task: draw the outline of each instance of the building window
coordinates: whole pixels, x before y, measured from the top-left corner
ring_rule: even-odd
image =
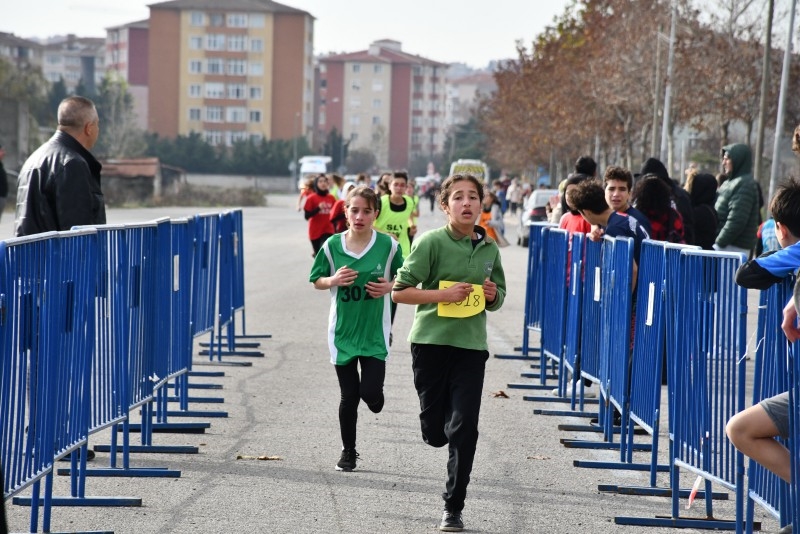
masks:
[[[206,109],[206,121],[211,122],[222,122],[223,118],[223,106],[208,106]]]
[[[245,122],[246,113],[246,109],[243,107],[227,107],[226,110],[226,121],[233,123],[241,123]]]
[[[412,69],[412,71],[413,75],[418,76],[422,75],[422,67],[418,66],[414,66]]]
[[[249,113],[249,122],[254,123],[260,123],[261,121],[261,111],[259,110],[250,110]]]
[[[246,51],[246,36],[242,35],[229,35],[228,40],[227,47],[229,51]]]
[[[323,74],[327,72],[327,65],[323,63],[322,62],[319,66],[319,70],[320,74]]]
[[[205,94],[206,98],[224,98],[225,92],[225,85],[220,82],[210,82],[205,84]]]
[[[263,62],[250,62],[249,67],[249,75],[254,76],[262,76],[264,71]]]
[[[202,88],[200,84],[190,84],[189,87],[189,96],[194,98],[198,98],[201,97],[202,93]]]
[[[379,116],[373,116],[372,119],[372,124],[374,125],[378,125],[382,122],[381,121]]]
[[[254,28],[263,28],[265,25],[265,18],[263,14],[250,14],[248,22],[249,22],[249,27]]]
[[[197,27],[203,27],[205,24],[205,17],[203,12],[197,11],[192,11],[190,14],[190,25]]]
[[[383,71],[383,65],[379,64],[374,64],[373,67],[373,73],[378,74],[382,73]]]
[[[257,144],[261,142],[263,139],[263,135],[259,133],[252,133],[250,134],[249,135],[249,139],[253,144]]]
[[[227,89],[227,95],[229,99],[246,99],[246,89],[247,89],[245,84],[228,84]]]
[[[224,64],[222,58],[209,58],[207,61],[207,71],[206,69],[207,74],[223,74],[223,70]]]
[[[220,145],[223,139],[221,131],[204,131],[204,135],[206,142],[213,146]]]
[[[199,108],[189,108],[189,120],[192,121],[200,121],[201,119],[201,109]]]
[[[350,107],[355,108],[356,108],[360,107],[361,103],[359,98],[351,98],[350,101]]]
[[[249,89],[249,98],[253,100],[258,100],[262,99],[262,87],[260,86],[251,86]]]
[[[360,116],[358,115],[351,115],[350,119],[350,123],[352,126],[356,126],[360,125]]]
[[[224,24],[224,18],[222,14],[216,13],[214,13],[209,15],[210,23],[209,25],[213,27],[222,27]]]
[[[326,122],[326,112],[324,111],[319,111],[319,123],[320,125],[324,125]]]
[[[246,68],[247,62],[244,60],[233,59],[227,61],[227,74],[231,75],[242,76],[246,75]]]
[[[195,50],[201,50],[203,47],[203,37],[201,36],[190,36],[189,41],[190,49]]]
[[[383,90],[383,82],[379,80],[373,80],[372,85],[372,90],[376,92],[384,91]]]
[[[235,28],[246,28],[248,25],[248,19],[247,14],[239,13],[232,13],[227,15],[227,26]]]
[[[358,80],[353,80],[352,84],[351,85],[352,90],[356,91],[360,90],[361,86],[360,81]]]
[[[250,51],[253,52],[263,52],[263,40],[259,38],[255,38],[250,40]]]
[[[209,50],[219,51],[224,50],[225,42],[225,35],[221,34],[206,34],[206,49]]]
[[[373,99],[372,102],[372,107],[375,108],[380,108],[382,107],[382,103],[381,99]]]
[[[422,127],[422,117],[420,116],[413,116],[412,119],[412,127]]]
[[[202,61],[200,60],[190,60],[189,63],[189,72],[192,74],[201,74],[202,72]]]
[[[422,100],[418,99],[414,99],[412,103],[412,109],[417,110],[422,110],[423,108],[423,104]]]
[[[357,63],[356,63],[352,65],[352,72],[355,73],[360,73],[361,69],[361,65]]]

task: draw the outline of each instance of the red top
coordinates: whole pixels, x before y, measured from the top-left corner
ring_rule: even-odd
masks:
[[[570,234],[577,233],[582,233],[586,234],[591,232],[591,226],[581,215],[577,215],[567,212],[562,217],[559,223],[559,228],[568,230]]]
[[[336,199],[332,194],[321,196],[316,193],[311,193],[306,199],[304,210],[308,212],[313,211],[319,208],[319,211],[308,220],[309,239],[313,240],[317,239],[326,234],[331,235],[334,233],[332,224],[330,220],[330,214]]]

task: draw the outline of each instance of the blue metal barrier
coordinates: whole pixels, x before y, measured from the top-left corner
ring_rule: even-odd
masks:
[[[239,304],[239,294],[244,292],[243,283],[243,264],[241,260],[241,241],[237,229],[233,211],[220,213],[218,222],[219,242],[218,302],[217,329],[217,344],[214,343],[214,333],[212,329],[210,343],[201,345],[209,348],[200,352],[201,355],[208,355],[213,358],[215,352],[218,358],[231,355],[236,356],[263,357],[265,353],[255,350],[239,350],[243,348],[256,348],[260,347],[260,342],[252,342],[236,343],[234,315]],[[242,296],[241,309],[244,306]],[[223,349],[223,338],[226,342]]]
[[[230,212],[233,220],[233,232],[234,268],[232,272],[233,300],[233,312],[231,328],[228,333],[236,338],[248,339],[251,338],[271,338],[272,334],[248,334],[246,328],[245,289],[244,262],[244,252],[243,213],[242,209],[235,209]],[[240,312],[241,318],[241,334],[235,334],[236,312]]]
[[[567,284],[564,277],[568,270],[569,233],[565,230],[546,228],[543,233],[544,242],[543,247],[542,277],[543,281],[541,296],[543,302],[547,302],[547,313],[543,313],[541,319],[542,358],[540,366],[540,380],[542,385],[546,384],[549,358],[553,367],[558,366],[559,372],[563,374],[563,358],[565,337],[566,319]]]
[[[516,359],[535,360],[534,352],[541,354],[541,347],[530,347],[530,336],[531,332],[541,331],[543,277],[541,273],[543,258],[543,233],[546,228],[552,228],[557,225],[545,222],[535,222],[530,225],[528,245],[527,270],[522,341],[521,347],[517,348],[522,354],[495,354],[494,357],[502,359]],[[527,388],[527,384],[509,384],[509,387],[518,387]]]
[[[745,289],[737,286],[734,281],[736,271],[746,258],[740,254],[691,250],[681,251],[679,278],[683,281],[677,305],[677,350],[674,422],[674,437],[672,478],[672,514],[670,518],[615,517],[616,524],[720,529],[741,531],[744,524],[744,458],[727,439],[725,426],[730,417],[744,408],[747,302]],[[733,522],[713,518],[713,499],[705,499],[705,518],[696,519],[679,516],[681,469],[700,478],[700,482],[705,481],[705,495],[711,495],[711,483],[717,483],[736,494],[736,517]]]
[[[795,280],[792,276],[760,293],[756,349],[753,374],[753,406],[764,399],[789,391],[788,342],[781,328],[784,306],[791,297]],[[756,502],[778,519],[783,526],[792,522],[792,508],[790,501],[789,485],[759,464],[750,459],[748,470],[748,497],[746,513],[746,532],[753,532],[754,505]],[[785,440],[778,440],[788,446]]]
[[[800,419],[798,411],[798,399],[800,399],[800,352],[800,346],[799,342],[793,342],[789,350],[789,394],[790,442],[791,480],[795,482],[790,485],[790,494],[789,505],[792,511],[792,520],[793,532],[800,532],[800,489],[797,482],[800,478]],[[798,299],[794,298],[796,308]]]

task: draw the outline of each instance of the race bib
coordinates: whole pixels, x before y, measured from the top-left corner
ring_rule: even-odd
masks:
[[[476,315],[485,309],[485,298],[482,286],[473,284],[473,291],[463,301],[452,303],[446,303],[442,302],[438,303],[438,316],[443,317],[460,318],[464,318]],[[439,281],[439,289],[445,289],[457,283],[452,281]]]

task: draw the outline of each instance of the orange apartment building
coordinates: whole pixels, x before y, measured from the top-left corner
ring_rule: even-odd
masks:
[[[368,149],[374,153],[379,167],[397,169],[407,168],[410,161],[420,157],[429,157],[441,151],[445,138],[446,76],[448,65],[404,52],[400,42],[392,40],[379,40],[371,44],[367,50],[319,58],[318,109],[316,138],[324,139],[333,128],[342,134],[351,149]]]
[[[148,56],[148,130],[164,137],[173,137],[198,131],[209,143],[230,145],[236,140],[285,139],[311,134],[313,115],[313,17],[307,12],[267,0],[175,0],[150,5]]]

